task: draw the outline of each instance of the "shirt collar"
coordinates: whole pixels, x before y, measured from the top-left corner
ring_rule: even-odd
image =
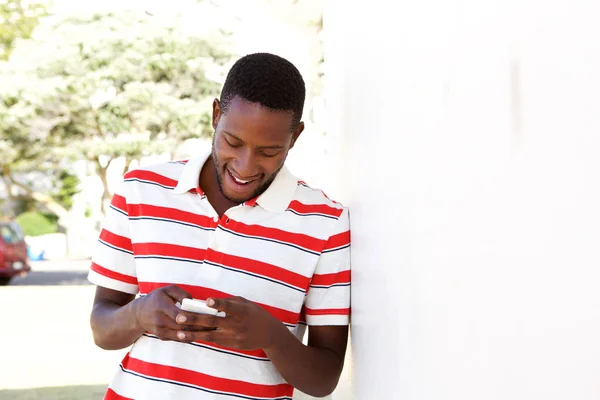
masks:
[[[271,184],[256,200],[256,201],[260,206],[268,211],[280,213],[284,212],[292,201],[298,185],[298,180],[288,169],[285,164],[278,173]]]
[[[247,201],[245,205],[252,205],[257,204],[268,211],[280,213],[285,211],[293,199],[298,183],[298,179],[284,165],[279,172],[269,187],[260,195],[256,198]],[[201,188],[199,188],[199,178],[202,167],[211,155],[209,151],[187,161],[179,178],[178,183],[173,191],[177,194],[183,194],[195,189],[201,192]]]
[[[199,190],[199,179],[201,170],[211,153],[209,149],[198,156],[187,161],[179,178],[178,183],[173,190],[175,194],[182,194],[192,190]]]

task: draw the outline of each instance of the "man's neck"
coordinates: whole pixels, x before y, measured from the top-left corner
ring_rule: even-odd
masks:
[[[220,217],[230,208],[238,205],[238,203],[233,202],[224,197],[219,188],[215,166],[211,154],[201,169],[199,180],[199,185],[206,195],[209,202],[218,214]]]

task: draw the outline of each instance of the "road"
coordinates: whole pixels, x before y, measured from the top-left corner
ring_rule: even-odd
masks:
[[[94,345],[89,324],[89,316],[95,288],[86,281],[89,260],[54,260],[32,263],[32,272],[25,278],[15,278],[8,287],[0,287],[0,303],[2,307],[2,322],[0,332],[0,400],[101,399],[105,388],[126,351],[106,351],[98,348]],[[299,393],[294,399],[307,400],[312,398]]]
[[[2,328],[0,332],[0,348],[2,352],[2,361],[0,365],[0,399],[17,398],[38,399],[101,398],[102,390],[110,380],[120,360],[124,355],[124,351],[105,352],[94,345],[89,324],[89,314],[95,288],[88,283],[86,277],[89,260],[59,260],[32,263],[32,271],[27,278],[15,278],[8,287],[0,287],[0,303],[2,307]],[[33,388],[64,387],[46,391],[38,396]],[[21,389],[7,393],[5,389]]]

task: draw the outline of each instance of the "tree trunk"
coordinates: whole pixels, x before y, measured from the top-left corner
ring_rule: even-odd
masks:
[[[112,159],[107,162],[106,166],[103,167],[99,159],[97,157],[94,161],[96,166],[96,171],[101,180],[103,187],[103,192],[101,198],[101,212],[102,216],[106,216],[106,206],[110,201],[112,196],[109,190],[107,176],[107,171]]]
[[[2,168],[1,176],[7,192],[7,196],[9,201],[9,209],[11,213],[13,212],[14,202],[14,197],[12,191],[12,187],[13,185],[9,177],[10,171],[9,167],[5,164]]]
[[[5,175],[5,179],[7,177],[11,184],[22,189],[28,196],[47,207],[50,211],[56,215],[62,220],[67,220],[68,216],[68,210],[63,207],[55,200],[51,197],[47,195],[33,190],[26,185],[17,181],[10,175]]]
[[[127,173],[129,170],[131,163],[133,160],[132,158],[126,157],[125,161],[125,165],[123,174]]]

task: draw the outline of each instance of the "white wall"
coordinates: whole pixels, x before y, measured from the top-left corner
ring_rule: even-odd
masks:
[[[600,31],[598,2],[581,0],[533,1],[451,0],[340,2],[328,0],[325,7],[326,56],[328,79],[328,106],[332,110],[330,128],[342,158],[330,160],[339,165],[344,158],[345,200],[351,207],[353,246],[353,295],[351,382],[355,399],[463,400],[600,399],[600,111]],[[348,382],[343,383],[333,399],[349,399]]]

